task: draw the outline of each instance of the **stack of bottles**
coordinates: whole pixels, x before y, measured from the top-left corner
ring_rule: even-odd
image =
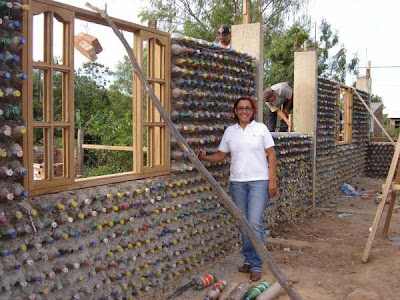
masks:
[[[387,177],[394,153],[394,147],[393,143],[389,142],[372,142],[368,144],[368,157],[367,176],[375,178],[385,178]]]
[[[10,2],[0,1],[0,8],[0,71],[0,180],[0,201],[5,202],[28,195],[21,185],[22,177],[27,175],[27,171],[21,165],[23,153],[21,145],[22,140],[22,136],[26,131],[24,119],[22,117],[22,111],[21,88],[28,76],[22,71],[21,60],[21,49],[26,45],[26,40],[22,36],[22,13],[30,8],[21,1]]]
[[[289,220],[293,220],[312,207],[312,161],[311,157],[312,149],[312,141],[310,136],[304,134],[294,133],[272,133],[275,145],[275,150],[277,158],[278,195],[274,199],[270,199],[264,214],[264,227],[269,229]]]
[[[324,202],[328,201],[337,195],[339,188],[343,183],[347,183],[357,175],[362,173],[366,170],[367,164],[367,153],[369,129],[369,123],[368,112],[359,99],[355,95],[353,99],[353,113],[352,136],[351,143],[343,144],[337,144],[335,136],[335,124],[339,108],[337,102],[339,95],[338,83],[324,78],[318,78],[317,105],[316,155],[316,185],[315,196],[317,205]],[[358,91],[365,101],[368,103],[368,94],[362,91]]]
[[[112,186],[86,189],[79,192],[65,192],[33,198],[25,199],[18,203],[12,200],[0,216],[0,259],[1,297],[9,299],[30,299],[44,297],[50,299],[76,299],[89,297],[96,299],[116,298],[135,299],[156,292],[172,279],[182,276],[189,276],[192,270],[236,248],[239,235],[235,223],[223,208],[207,183],[200,177],[167,176],[154,179],[123,183]]]

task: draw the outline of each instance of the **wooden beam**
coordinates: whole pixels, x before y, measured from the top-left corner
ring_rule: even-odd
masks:
[[[86,3],[87,6],[96,11],[104,18],[106,19],[109,25],[117,36],[118,36],[125,48],[131,61],[134,70],[151,99],[154,104],[181,148],[187,155],[196,168],[206,179],[210,184],[212,188],[218,195],[223,205],[239,223],[258,253],[265,258],[266,263],[273,274],[288,294],[292,300],[300,300],[302,299],[286,277],[279,268],[273,258],[244,215],[225,191],[213,177],[198,158],[194,151],[189,147],[186,141],[179,132],[163,107],[161,103],[151,88],[138,63],[131,48],[122,34],[105,11]]]
[[[397,171],[394,182],[395,182],[392,186],[391,199],[387,213],[385,223],[384,225],[383,236],[386,237],[388,236],[389,228],[392,214],[393,214],[397,192],[400,188],[400,178],[400,164],[398,163],[397,167]]]
[[[400,191],[400,185],[399,183],[393,183],[390,185],[390,189],[394,191]],[[385,189],[386,185],[387,184],[382,184],[382,189]],[[396,182],[396,180],[394,181]]]
[[[381,217],[389,191],[390,185],[393,180],[395,171],[399,160],[400,150],[400,134],[398,139],[393,157],[389,171],[386,181],[385,188],[383,191],[382,201],[379,204],[375,216],[372,227],[362,258],[362,262],[367,262],[370,250],[372,246],[372,243],[376,233]]]
[[[251,19],[250,21],[251,4],[250,0],[243,0],[243,24],[250,24]]]
[[[101,145],[83,144],[82,143],[82,148],[87,149],[92,149],[105,150],[109,150],[126,151],[134,151],[134,147],[130,146],[117,146]]]
[[[362,103],[373,118],[376,122],[380,128],[381,128],[388,138],[394,145],[395,143],[388,133],[387,132],[379,121],[373,113],[369,107],[365,102],[358,92],[353,86],[352,88],[354,92]]]

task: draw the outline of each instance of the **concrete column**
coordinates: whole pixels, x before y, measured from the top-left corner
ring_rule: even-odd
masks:
[[[233,49],[243,51],[255,57],[256,71],[255,78],[256,76],[256,96],[258,100],[257,103],[257,113],[256,120],[263,123],[263,103],[262,99],[263,83],[263,73],[264,55],[263,44],[264,46],[263,37],[263,29],[261,23],[252,23],[250,24],[232,25],[231,32],[231,46]]]

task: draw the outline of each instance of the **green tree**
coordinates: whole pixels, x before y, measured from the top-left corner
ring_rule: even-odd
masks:
[[[243,0],[223,0],[225,1],[214,0],[150,0],[149,7],[143,9],[139,15],[142,22],[152,19],[156,19],[159,23],[159,27],[169,32],[178,32],[193,37],[211,41],[215,39],[217,29],[220,24],[240,24],[242,21]],[[256,0],[251,2],[251,22],[261,22],[264,26],[265,31],[267,35],[271,35],[284,24],[285,17],[292,12],[297,12],[306,6],[309,0]]]
[[[342,43],[338,49],[339,41],[338,30],[333,31],[330,24],[323,18],[319,27],[320,36],[319,41],[316,45],[318,52],[318,74],[344,84],[347,74],[351,74],[358,75],[357,67],[359,60],[356,54],[348,61],[347,56],[347,51]]]
[[[380,96],[373,94],[371,94],[371,98],[370,101],[373,102],[383,103],[383,98]]]
[[[298,50],[303,45],[306,40],[309,44],[311,42],[307,28],[303,25],[296,23],[282,33],[274,37],[271,41],[271,45],[265,50],[265,63],[264,67],[265,71],[264,83],[266,87],[278,82],[288,82],[292,86],[293,82],[294,66],[294,52]]]

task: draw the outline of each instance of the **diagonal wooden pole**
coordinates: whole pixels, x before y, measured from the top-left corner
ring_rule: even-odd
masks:
[[[372,111],[361,96],[356,89],[357,88],[352,87],[352,88],[354,92],[362,103],[367,110],[373,118],[378,125],[383,131],[391,142],[395,145],[395,143],[393,140],[384,128],[383,126],[376,117],[373,113]]]
[[[300,296],[286,277],[280,270],[271,255],[266,248],[264,244],[259,238],[245,217],[225,191],[211,175],[197,157],[195,153],[188,145],[186,141],[175,127],[159,100],[150,86],[139,65],[130,46],[122,34],[118,29],[111,18],[105,11],[93,6],[89,3],[86,3],[86,6],[99,13],[107,22],[121,41],[127,52],[131,61],[134,71],[139,78],[142,84],[162,117],[181,148],[188,156],[191,161],[196,167],[199,172],[205,177],[212,187],[215,192],[219,195],[224,206],[232,215],[236,219],[237,219],[258,253],[264,257],[270,270],[288,294],[292,300],[302,300],[301,296]]]
[[[379,225],[380,221],[385,205],[388,194],[391,187],[396,167],[399,161],[400,149],[400,134],[399,136],[396,145],[395,151],[392,160],[386,181],[383,192],[382,199],[378,206],[373,223],[371,232],[370,232],[362,258],[362,262],[367,262],[369,254],[377,229]]]

